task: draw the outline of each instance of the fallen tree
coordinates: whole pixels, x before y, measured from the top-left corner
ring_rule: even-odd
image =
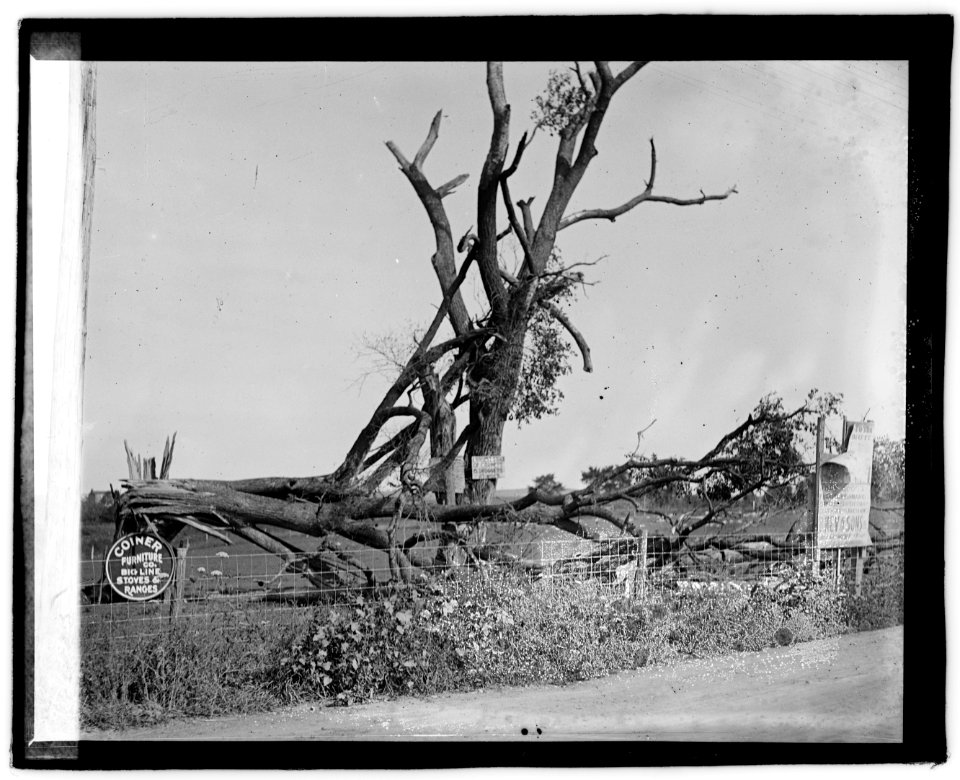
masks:
[[[669,546],[676,551],[697,528],[722,522],[729,508],[756,489],[793,479],[803,466],[797,445],[812,416],[831,404],[829,397],[787,413],[778,399],[764,399],[754,412],[699,459],[630,457],[607,479],[561,495],[535,491],[508,504],[490,502],[496,481],[472,472],[473,458],[500,454],[505,422],[535,418],[553,410],[543,399],[562,373],[563,347],[554,339],[532,356],[528,341],[537,334],[566,333],[581,354],[585,372],[593,369],[588,341],[559,303],[585,282],[583,272],[561,262],[556,243],[559,232],[587,220],[613,221],[644,203],[692,206],[727,199],[737,189],[685,198],[654,193],[658,158],[651,138],[649,175],[641,191],[616,206],[568,212],[570,200],[598,152],[597,139],[612,99],[648,62],[634,61],[615,74],[609,63],[599,61],[586,73],[576,64],[567,72],[555,73],[538,103],[533,132],[524,133],[507,165],[511,108],[506,99],[502,63],[488,63],[485,80],[494,126],[477,188],[476,233],[468,229],[456,245],[443,201],[469,178],[463,173],[436,187],[424,174],[424,164],[439,136],[442,112],[436,112],[424,141],[411,161],[392,140],[386,144],[425,210],[436,246],[431,260],[442,295],[435,314],[339,465],[328,474],[308,477],[273,477],[231,481],[178,479],[132,472],[118,503],[118,533],[149,528],[169,540],[189,526],[229,542],[234,536],[250,541],[315,581],[372,584],[372,571],[343,548],[342,539],[386,553],[393,579],[408,581],[423,573],[410,554],[420,545],[462,549],[472,562],[497,557],[480,532],[484,523],[514,521],[526,511],[525,520],[551,526],[583,539],[596,536],[584,526],[584,518],[599,518],[628,536],[638,532],[632,516],[614,509],[670,484],[688,484],[702,500],[702,508],[671,527]],[[557,137],[551,188],[538,221],[533,213],[533,197],[514,201],[509,185],[538,129]],[[460,289],[472,269],[479,275],[486,309],[471,315]],[[510,234],[519,246],[522,260],[513,272],[505,266],[499,243]],[[295,531],[321,540],[318,551],[302,550],[271,528]],[[458,503],[452,467],[464,455],[466,491]],[[458,432],[455,410],[466,403],[468,423]],[[501,206],[508,220],[504,228],[497,223]],[[409,517],[420,523],[414,533],[406,528]],[[396,420],[406,421],[400,430],[388,433]],[[426,450],[432,465],[420,467]]]
[[[417,564],[412,553],[429,546],[432,552],[446,548],[462,549],[465,562],[507,562],[541,572],[544,567],[487,542],[478,529],[489,523],[521,523],[555,528],[578,538],[599,542],[598,556],[636,557],[641,530],[639,500],[669,485],[685,485],[698,499],[698,507],[674,517],[660,512],[670,531],[649,536],[647,552],[654,567],[665,566],[701,548],[730,549],[750,557],[753,545],[763,540],[780,548],[785,556],[801,551],[808,542],[802,527],[784,538],[759,535],[723,540],[713,536],[693,541],[693,533],[707,526],[722,528],[731,508],[761,486],[784,484],[809,469],[799,451],[811,419],[830,405],[812,394],[810,403],[786,414],[779,398],[766,397],[749,417],[698,459],[631,457],[583,489],[559,493],[532,490],[519,499],[500,503],[445,505],[427,499],[428,491],[441,491],[443,482],[420,481],[413,472],[399,488],[388,493],[349,488],[330,475],[302,478],[269,478],[235,481],[130,478],[118,500],[118,534],[147,529],[171,541],[186,525],[230,543],[233,537],[244,539],[280,557],[285,570],[301,573],[322,588],[373,587],[374,572],[342,544],[346,540],[386,554],[392,580],[410,582],[451,564],[451,556],[431,555],[429,565]],[[298,548],[274,529],[293,531],[321,540],[315,552]],[[606,541],[585,523],[589,518],[603,520],[620,538]],[[414,531],[403,521],[416,520]]]

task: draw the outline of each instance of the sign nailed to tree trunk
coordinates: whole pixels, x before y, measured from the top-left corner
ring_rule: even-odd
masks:
[[[505,459],[504,456],[473,456],[471,462],[472,479],[497,479],[503,476]]]
[[[844,427],[845,452],[826,458],[822,464],[818,475],[817,508],[819,528],[818,544],[821,549],[868,546],[872,543],[869,534],[869,524],[873,443],[873,422],[849,422]]]

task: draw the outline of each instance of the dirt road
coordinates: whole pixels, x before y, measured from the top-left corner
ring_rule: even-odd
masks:
[[[346,708],[303,705],[268,714],[177,722],[147,729],[86,733],[83,739],[108,740],[414,740],[418,739],[491,740],[654,740],[830,742],[891,742],[902,741],[903,631],[900,627],[717,659],[691,661],[669,668],[649,668],[561,687],[508,688],[368,704]]]

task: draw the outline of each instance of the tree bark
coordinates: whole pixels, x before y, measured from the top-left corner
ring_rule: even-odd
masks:
[[[421,375],[421,388],[424,399],[424,408],[431,417],[430,438],[431,461],[442,459],[454,446],[456,438],[456,418],[436,373],[431,371]],[[449,474],[449,469],[445,471],[444,488],[435,492],[439,505],[455,504],[455,485]]]
[[[526,321],[513,323],[503,337],[496,339],[492,347],[476,362],[470,382],[471,388],[470,421],[473,433],[468,443],[466,455],[469,461],[476,456],[499,456],[502,451],[503,430],[510,414],[519,379],[523,357],[523,343],[526,331]],[[472,463],[466,467],[470,478],[469,496],[472,503],[487,504],[496,485],[496,479],[475,479],[472,475]]]

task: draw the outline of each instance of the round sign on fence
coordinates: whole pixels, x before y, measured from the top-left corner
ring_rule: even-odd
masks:
[[[172,580],[174,561],[173,550],[166,541],[148,533],[133,533],[118,539],[109,550],[105,567],[107,580],[115,592],[128,600],[143,601],[159,597]]]

